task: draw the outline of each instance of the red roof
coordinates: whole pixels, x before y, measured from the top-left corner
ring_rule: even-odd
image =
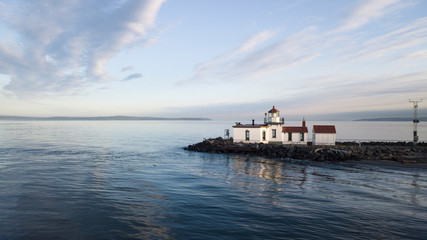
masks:
[[[308,132],[308,131],[307,127],[282,127],[282,131],[285,132]]]
[[[316,133],[334,133],[335,135],[336,131],[335,126],[333,125],[313,125],[313,132]]]
[[[276,113],[281,112],[279,110],[275,109],[275,107],[274,105],[272,109],[267,112],[270,113]]]

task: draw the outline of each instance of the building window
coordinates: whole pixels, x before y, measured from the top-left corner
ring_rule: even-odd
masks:
[[[247,141],[250,140],[250,134],[249,130],[246,130],[245,133],[245,138]]]
[[[304,141],[304,133],[300,133],[300,140],[303,141]]]
[[[288,135],[288,141],[292,141],[292,132],[289,132]]]
[[[276,129],[272,129],[272,138],[276,138]]]
[[[266,132],[264,130],[262,134],[262,138],[265,142],[266,138]]]

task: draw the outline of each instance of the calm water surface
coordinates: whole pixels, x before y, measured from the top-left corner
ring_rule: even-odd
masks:
[[[183,146],[197,142],[205,138],[222,135],[225,128],[230,128],[232,122],[123,122],[0,122],[0,239],[286,239],[424,239],[427,234],[427,169],[365,165],[333,164],[288,159],[280,161],[263,158],[189,152],[182,150]],[[340,138],[379,139],[410,140],[412,125],[407,123],[379,123],[336,122]],[[425,141],[424,130],[426,126],[420,124],[420,138]]]

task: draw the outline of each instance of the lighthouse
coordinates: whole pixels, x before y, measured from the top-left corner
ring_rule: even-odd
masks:
[[[289,126],[284,126],[284,118],[281,118],[280,111],[274,107],[266,113],[264,117],[264,124],[256,124],[254,119],[251,124],[242,124],[238,121],[234,127],[233,125],[233,142],[240,143],[248,143],[283,144],[290,144],[307,145],[307,137],[308,131],[306,125],[305,119],[303,119],[302,126],[295,127]]]
[[[280,124],[280,125],[284,124],[284,118],[280,118],[280,111],[273,106],[273,108],[266,113],[265,112],[265,116],[264,123],[270,125],[276,124]]]

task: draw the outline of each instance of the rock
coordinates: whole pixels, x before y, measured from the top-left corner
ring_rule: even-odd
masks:
[[[256,143],[247,144],[237,143],[233,143],[232,139],[219,138],[214,138],[204,139],[203,141],[183,148],[184,150],[202,152],[240,154],[258,156],[263,156],[275,158],[283,158],[306,159],[318,161],[335,161],[358,160],[366,159],[367,160],[392,160],[402,162],[413,162],[413,159],[420,159],[420,161],[426,161],[427,157],[427,143],[424,147],[409,145],[405,145],[405,143],[376,143],[377,145],[370,143],[363,143],[361,148],[353,142],[346,144],[341,144],[331,147],[302,146],[284,145],[279,145]]]

